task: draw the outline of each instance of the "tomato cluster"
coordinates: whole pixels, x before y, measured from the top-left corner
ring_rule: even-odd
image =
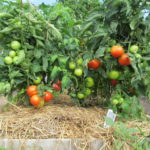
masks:
[[[130,65],[131,61],[128,55],[129,54],[124,53],[124,48],[121,46],[115,45],[117,46],[113,46],[111,49],[111,55],[116,58],[118,58],[118,63],[123,66],[127,66]]]
[[[42,96],[39,96],[38,87],[36,85],[32,85],[28,87],[27,90],[27,94],[30,98],[30,102],[33,106],[37,107],[41,107],[44,106],[44,103],[52,100],[53,98],[53,96],[51,92],[47,91],[44,92]]]
[[[5,64],[10,65],[13,63],[15,65],[17,65],[21,63],[25,58],[25,54],[24,50],[19,50],[21,47],[21,43],[18,41],[12,41],[10,44],[10,45],[13,50],[11,50],[9,51],[9,55],[4,58],[4,60]]]

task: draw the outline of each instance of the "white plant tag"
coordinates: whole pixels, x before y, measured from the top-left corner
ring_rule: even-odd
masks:
[[[114,113],[112,109],[108,109],[108,111],[106,117],[107,118],[111,120],[113,122],[114,122],[116,118],[116,114]],[[104,123],[104,128],[108,128],[112,125],[106,123],[106,120]]]

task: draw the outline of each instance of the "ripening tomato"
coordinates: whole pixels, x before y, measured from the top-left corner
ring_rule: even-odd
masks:
[[[54,83],[52,86],[54,90],[55,88],[56,91],[60,91],[61,90],[61,86],[57,85],[59,84]]]
[[[38,86],[32,85],[28,87],[27,90],[27,95],[30,96],[37,95],[38,94],[37,87]]]
[[[130,62],[131,62],[129,57],[128,54],[123,54],[118,60],[119,64],[123,66],[126,66],[130,64]]]
[[[40,104],[41,98],[41,97],[37,95],[33,95],[30,99],[30,103],[35,106],[38,106]]]
[[[101,65],[101,64],[100,60],[96,59],[92,59],[94,60],[89,61],[88,66],[89,69],[98,69]]]
[[[52,93],[48,92],[50,91],[45,91],[47,92],[44,92],[44,101],[47,102],[53,99],[53,97]]]
[[[116,80],[111,80],[111,84],[115,86],[116,84],[117,86],[118,81]]]
[[[118,57],[122,56],[124,53],[124,48],[118,45],[114,46],[111,48],[111,54],[112,56],[117,58]]]
[[[57,85],[61,85],[62,83],[59,79],[57,82]]]

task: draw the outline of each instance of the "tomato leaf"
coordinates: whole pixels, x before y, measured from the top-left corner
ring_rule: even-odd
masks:
[[[55,62],[55,61],[58,57],[58,55],[52,55],[51,54],[50,59],[51,64]]]
[[[67,76],[63,76],[62,81],[62,89],[65,89],[66,87],[66,89],[70,88],[71,79]]]
[[[57,76],[58,74],[61,70],[61,68],[57,66],[54,66],[50,75],[51,80],[54,80]]]
[[[32,72],[36,73],[42,71],[42,70],[41,66],[37,64],[33,64],[31,67]]]
[[[96,51],[95,55],[95,59],[96,58],[104,56],[104,53],[106,48],[104,47],[98,47],[100,48]]]
[[[38,59],[42,56],[42,50],[40,49],[36,49],[38,48],[34,49],[34,57]]]
[[[43,63],[43,71],[45,71],[46,73],[48,66],[48,61],[47,57],[43,57],[42,59]]]

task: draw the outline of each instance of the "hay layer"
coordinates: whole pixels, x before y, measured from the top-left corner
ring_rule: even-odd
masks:
[[[104,149],[109,149],[114,142],[115,137],[114,136],[114,128],[105,129],[103,128],[104,122],[104,118],[106,114],[106,110],[104,110],[98,107],[84,108],[73,106],[68,106],[60,104],[55,104],[38,109],[32,107],[28,108],[24,108],[15,106],[10,111],[6,112],[0,114],[0,138],[21,139],[37,139],[60,138],[81,138],[85,139],[90,138],[99,138],[105,142]],[[150,125],[148,122],[144,122],[135,120],[136,121],[131,121],[125,123],[128,128],[133,128],[140,127],[145,135],[150,135]],[[135,134],[142,138],[141,134],[142,133],[138,132],[133,134]]]

